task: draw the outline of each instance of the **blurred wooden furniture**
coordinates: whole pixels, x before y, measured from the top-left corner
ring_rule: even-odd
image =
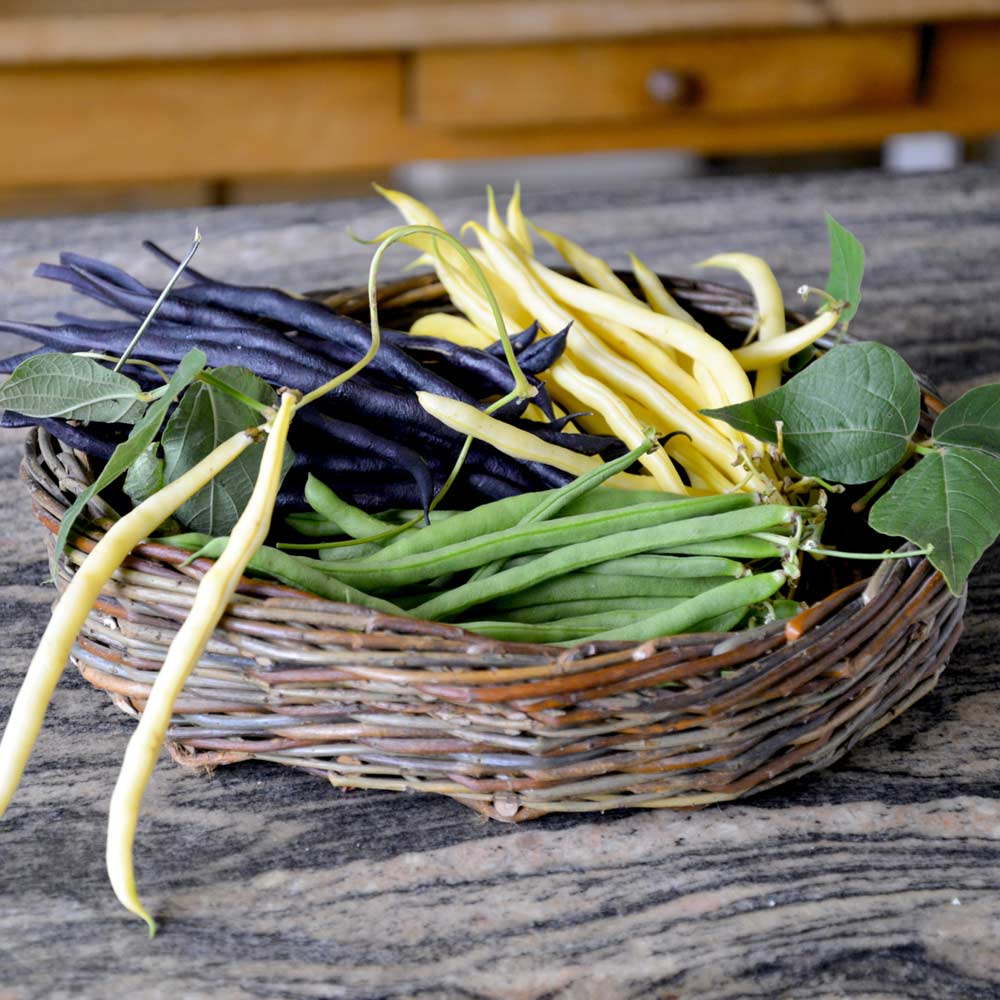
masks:
[[[501,156],[637,148],[682,148],[718,155],[874,147],[892,133],[945,129],[970,138],[1000,130],[1000,0],[893,2],[889,0],[676,0],[424,0],[315,1],[286,6],[271,0],[158,0],[138,6],[123,0],[12,0],[0,14],[0,190],[59,185],[189,182],[375,170],[415,159]]]

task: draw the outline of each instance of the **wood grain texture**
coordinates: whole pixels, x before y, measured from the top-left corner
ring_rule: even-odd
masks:
[[[421,0],[301,0],[289,5],[269,0],[155,0],[138,5],[129,0],[8,0],[0,13],[0,64],[50,63],[385,50],[603,38],[642,37],[652,33],[817,26],[979,20],[1000,15],[1000,0],[670,0],[621,0],[611,5],[602,0]]]
[[[286,5],[269,0],[223,0],[144,3],[140,6],[125,0],[99,3],[14,1],[0,12],[0,62],[9,64],[229,56],[238,55],[361,51],[408,50],[427,45],[474,45],[584,38],[633,37],[655,32],[812,25],[831,22],[831,13],[815,0],[629,0],[610,5],[602,0],[421,0],[306,0]]]
[[[206,777],[186,773],[164,759],[151,784],[139,828],[138,877],[144,896],[164,922],[154,942],[116,906],[102,870],[106,803],[132,723],[72,674],[60,686],[24,783],[0,829],[0,998],[196,997],[719,998],[1000,998],[1000,607],[1000,552],[992,551],[972,577],[965,635],[937,690],[830,771],[746,802],[697,812],[549,817],[522,828],[486,824],[450,801],[382,793],[340,794],[316,779],[264,765],[235,766]],[[790,298],[797,284],[823,280],[827,253],[822,211],[829,210],[864,240],[870,262],[856,334],[881,338],[937,380],[946,398],[1000,375],[1000,175],[971,167],[953,174],[890,178],[877,173],[678,181],[641,191],[568,190],[539,203],[526,191],[526,210],[624,267],[630,248],[657,269],[691,274],[692,263],[722,249],[765,254]],[[42,319],[73,300],[28,276],[37,262],[67,247],[138,266],[140,237],[183,248],[197,221],[206,235],[199,266],[234,278],[308,287],[362,281],[368,255],[345,238],[344,227],[375,233],[394,221],[392,212],[367,200],[5,224],[0,229],[0,315]],[[5,431],[0,446],[0,649],[0,718],[4,718],[50,604],[41,535],[15,477],[22,434]],[[450,225],[483,211],[483,199],[456,199],[438,206]],[[144,275],[164,277],[156,266],[142,261]]]

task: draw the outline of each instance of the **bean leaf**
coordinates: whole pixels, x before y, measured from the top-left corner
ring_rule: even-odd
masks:
[[[944,446],[928,454],[897,480],[889,491],[874,504],[869,515],[870,526],[883,534],[903,537],[921,546],[934,545],[929,559],[943,574],[952,592],[960,593],[974,565],[1000,532],[1000,458],[975,449],[958,446]]]
[[[123,486],[123,490],[136,506],[160,490],[164,484],[164,460],[158,455],[159,445],[154,442],[143,450],[135,461],[128,469]]]
[[[260,423],[260,413],[212,385],[200,383],[189,388],[165,427],[161,441],[164,457],[164,480],[171,482],[187,471],[233,434]],[[214,535],[227,535],[232,529],[251,495],[264,446],[263,442],[251,446],[175,512],[177,519],[188,529]],[[268,405],[276,403],[276,395],[269,385],[245,368],[229,366],[213,370],[213,376],[246,396]],[[293,454],[286,447],[285,472],[290,464]]]
[[[863,483],[876,480],[903,460],[920,415],[920,389],[906,362],[893,350],[879,343],[867,342],[836,347],[778,389],[759,398],[721,408],[702,411],[760,439],[778,443],[777,423],[782,423],[782,437],[786,458],[799,473],[841,483]]]
[[[29,358],[19,364],[0,389],[0,409],[9,409],[28,417],[74,419],[85,421],[134,424],[142,415],[146,404],[139,398],[143,390],[134,380],[101,364],[92,358],[62,353],[46,353]]]
[[[937,443],[957,445],[979,449],[1000,458],[1000,383],[978,387],[968,391],[939,415],[934,425],[933,436]]]
[[[54,576],[71,530],[76,520],[88,501],[96,494],[124,474],[154,440],[171,404],[205,366],[206,355],[198,349],[192,349],[182,358],[162,395],[149,405],[143,417],[138,421],[125,441],[118,445],[96,480],[79,495],[63,517],[52,555],[51,568]]]
[[[826,288],[827,292],[835,298],[847,304],[841,316],[841,324],[845,328],[854,316],[861,301],[861,285],[865,262],[865,251],[861,242],[827,212],[826,216],[830,245],[830,271]]]

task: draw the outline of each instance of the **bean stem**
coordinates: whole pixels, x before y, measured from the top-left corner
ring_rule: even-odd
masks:
[[[118,372],[128,359],[176,283],[199,247],[202,239],[200,232],[196,227],[192,244],[186,255],[179,264],[145,317],[131,341],[114,366],[113,371]],[[73,270],[80,270],[76,266],[72,264]]]
[[[430,236],[434,246],[441,239],[455,250],[472,272],[481,286],[494,318],[507,362],[514,379],[514,398],[531,399],[537,392],[524,375],[518,363],[506,326],[502,311],[481,267],[465,246],[453,236],[442,229],[428,225],[416,224],[394,228],[386,235],[375,252],[369,275],[369,300],[373,335],[377,328],[377,299],[376,278],[378,265],[386,249],[396,242],[418,234]]]

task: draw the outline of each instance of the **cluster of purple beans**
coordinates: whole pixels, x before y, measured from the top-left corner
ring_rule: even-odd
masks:
[[[301,413],[290,441],[297,460],[285,483],[280,502],[285,509],[303,508],[302,489],[309,469],[337,486],[338,495],[365,510],[426,506],[450,474],[464,439],[425,413],[414,396],[421,389],[474,404],[509,393],[514,384],[499,341],[486,350],[459,346],[446,341],[383,329],[381,349],[364,371]],[[172,290],[143,337],[136,355],[169,371],[195,345],[205,352],[209,367],[244,366],[272,385],[308,391],[331,379],[360,358],[370,346],[371,328],[316,301],[271,288],[223,283],[190,268],[184,272],[190,283]],[[561,485],[571,477],[544,464],[515,459],[484,443],[475,442],[449,495],[449,506],[472,506],[483,501]],[[74,253],[62,253],[59,264],[40,264],[35,275],[67,284],[80,294],[138,319],[147,315],[159,293],[116,266]],[[57,326],[0,321],[0,330],[23,335],[44,346],[0,362],[0,373],[8,373],[29,356],[47,351],[122,353],[136,331],[136,320],[94,319],[57,312]],[[7,426],[41,425],[67,444],[105,460],[125,434],[120,425],[79,425],[59,420],[28,418],[6,412],[1,422]],[[495,415],[548,441],[581,452],[611,458],[624,450],[616,438],[563,432],[565,418],[546,424],[522,418],[524,404],[511,403]],[[551,415],[551,404],[539,376],[559,358],[568,332],[539,340],[535,324],[511,338],[519,363],[539,391],[534,402]],[[147,389],[159,383],[148,367],[127,366],[127,373]],[[145,247],[171,266],[178,261],[148,241]]]

